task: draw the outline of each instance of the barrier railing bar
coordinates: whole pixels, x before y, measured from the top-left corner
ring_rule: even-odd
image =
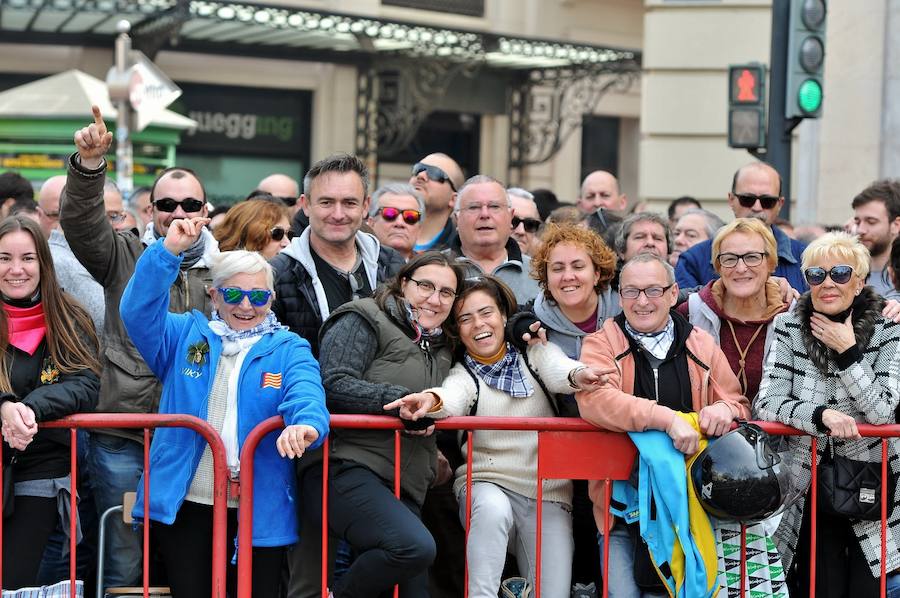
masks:
[[[746,525],[742,523],[741,525],[740,544],[740,575],[739,579],[740,587],[740,598],[746,598],[746,593],[745,584],[747,580],[747,573],[746,566],[747,568],[746,555]]]
[[[810,501],[810,565],[809,598],[815,598],[816,576],[816,558],[817,554],[816,537],[817,511],[817,471],[818,467],[817,458],[817,437],[811,437],[811,474]]]
[[[330,457],[329,458],[330,437],[327,437],[322,447],[323,453],[322,501],[322,527],[321,531],[322,537],[322,554],[328,555],[328,508],[329,490],[328,486]],[[328,598],[328,578],[329,558],[321,558],[321,598]],[[247,567],[247,571],[252,571],[252,567]],[[250,579],[249,572],[247,577],[248,583]],[[239,564],[242,556],[239,553]],[[239,598],[242,598],[239,592]],[[250,509],[251,513],[252,518],[252,509]]]
[[[401,456],[401,433],[399,430],[395,430],[394,435],[394,493],[397,500],[400,500],[400,494],[401,490],[400,479],[401,474],[400,470]],[[393,596],[395,598],[399,598],[399,585],[394,585]]]
[[[887,494],[888,486],[888,473],[887,469],[888,465],[888,444],[886,439],[882,438],[881,445],[882,451],[881,474],[881,550],[880,585],[880,594],[881,598],[885,598],[886,594],[886,583],[887,579],[886,562],[887,510],[888,498]],[[890,500],[893,501],[893,496]]]
[[[144,462],[143,469],[143,488],[145,500],[144,506],[142,537],[143,553],[145,556],[150,554],[149,550],[149,529],[150,525],[149,512],[150,482],[150,468],[149,451],[151,439],[148,427],[143,429],[143,458]],[[143,598],[149,598],[149,589],[150,581],[149,562],[149,558],[142,558],[143,563],[142,578],[143,586],[142,590]],[[213,586],[215,589],[215,577],[213,580]]]
[[[148,555],[149,545],[149,462],[150,429],[161,427],[184,427],[195,431],[205,439],[210,448],[213,459],[214,482],[212,556],[212,598],[226,598],[226,562],[227,491],[228,473],[224,445],[217,431],[206,421],[194,416],[182,414],[83,413],[69,416],[53,421],[41,423],[39,427],[65,429],[102,428],[143,429],[144,442],[144,464],[145,468],[144,485],[145,500],[144,527],[144,551]],[[149,559],[144,558],[144,597],[149,595]],[[73,493],[78,466],[73,464]],[[0,568],[0,580],[2,580],[2,568]],[[0,523],[0,534],[2,534],[2,523]],[[70,561],[70,574],[72,565]]]
[[[543,510],[542,506],[543,498],[543,480],[539,473],[537,477],[536,512],[535,551],[535,565],[534,586],[533,591],[536,598],[540,598],[541,594],[542,537]],[[541,473],[541,452],[539,449],[538,454],[538,460],[537,471]]]
[[[70,466],[71,470],[70,485],[70,497],[69,546],[69,556],[70,598],[76,598],[76,568],[77,560],[76,549],[77,495],[77,479],[78,475],[77,466],[77,429],[70,429]]]
[[[468,598],[468,543],[471,526],[472,506],[472,476],[473,472],[472,468],[473,454],[473,430],[466,430],[467,445],[466,468],[466,520],[465,524],[466,548],[466,552],[464,572],[464,598]]]
[[[603,563],[601,569],[602,573],[602,594],[603,598],[608,598],[609,584],[609,554],[610,546],[609,537],[612,514],[610,512],[612,485],[612,480],[606,477],[604,487],[604,511],[603,533],[604,539],[602,559]]]

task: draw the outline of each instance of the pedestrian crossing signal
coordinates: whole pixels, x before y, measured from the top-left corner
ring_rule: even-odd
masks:
[[[734,148],[759,148],[765,146],[765,66],[757,63],[729,66],[729,78],[728,145]]]

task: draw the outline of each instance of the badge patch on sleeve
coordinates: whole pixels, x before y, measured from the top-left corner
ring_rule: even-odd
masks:
[[[261,384],[261,388],[267,388],[280,389],[282,382],[282,373],[272,373],[264,372],[262,376]]]

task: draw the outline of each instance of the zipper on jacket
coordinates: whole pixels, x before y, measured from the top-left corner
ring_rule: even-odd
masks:
[[[658,373],[658,368],[653,368],[654,381],[655,393],[655,397],[658,403],[659,399],[659,388],[658,384],[659,380]]]

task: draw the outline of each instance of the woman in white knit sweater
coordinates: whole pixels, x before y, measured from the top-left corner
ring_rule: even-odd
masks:
[[[554,396],[600,385],[605,381],[605,372],[570,359],[554,344],[532,344],[524,355],[507,343],[504,334],[506,322],[517,306],[511,290],[497,278],[485,276],[467,282],[455,305],[455,330],[465,351],[441,386],[406,396],[384,407],[388,409],[400,408],[400,416],[413,420],[426,415],[433,418],[474,414],[486,416],[526,417],[552,417],[557,413]],[[508,545],[517,558],[520,572],[533,584],[535,558],[537,467],[537,433],[486,430],[473,433],[472,513],[467,550],[469,597],[474,598],[496,598]],[[548,480],[543,487],[542,566],[541,595],[547,598],[568,598],[570,591],[570,572],[573,547],[571,517],[572,482],[565,480]],[[456,470],[455,490],[460,502],[460,518],[465,522],[465,464]]]

